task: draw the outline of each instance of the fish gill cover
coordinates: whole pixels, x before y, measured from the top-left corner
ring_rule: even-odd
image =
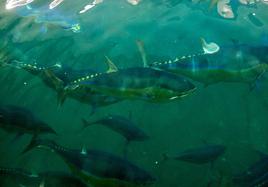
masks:
[[[268,75],[268,0],[75,0],[0,0],[0,186],[63,187],[82,186],[107,187],[138,186],[171,187],[264,187],[268,185],[268,168],[267,164],[268,142],[267,134],[268,128]]]

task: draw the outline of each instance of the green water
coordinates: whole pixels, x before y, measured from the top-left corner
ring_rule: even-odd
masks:
[[[62,107],[57,106],[57,93],[52,89],[46,86],[39,78],[21,69],[5,66],[0,68],[0,105],[15,105],[30,109],[33,113],[52,127],[58,134],[57,136],[49,135],[42,136],[53,140],[59,144],[71,148],[81,149],[85,147],[89,149],[97,149],[113,153],[122,157],[125,143],[124,138],[111,130],[100,125],[92,126],[82,130],[82,117],[91,120],[101,118],[108,114],[119,115],[129,118],[151,137],[147,141],[130,143],[128,147],[127,159],[149,172],[157,179],[151,186],[160,187],[206,187],[211,180],[213,187],[231,187],[236,185],[231,183],[232,175],[243,171],[258,159],[257,150],[268,154],[268,126],[268,94],[267,73],[262,75],[256,82],[254,89],[250,89],[250,84],[221,82],[205,86],[200,82],[191,80],[197,87],[196,91],[184,98],[164,103],[153,103],[144,101],[140,99],[131,100],[127,99],[111,105],[97,108],[95,113],[90,116],[91,106],[68,97]],[[64,1],[57,7],[52,10],[60,21],[56,22],[49,20],[49,15],[37,22],[37,18],[44,10],[39,8],[48,5],[44,0],[36,0],[30,4],[31,8],[21,10],[17,8],[5,10],[6,1],[0,0],[0,64],[15,60],[42,66],[51,66],[57,63],[70,66],[77,69],[92,69],[98,72],[107,72],[106,57],[107,55],[120,70],[132,67],[143,67],[142,59],[136,44],[137,39],[142,41],[146,52],[148,63],[168,61],[177,57],[194,54],[202,50],[200,37],[204,38],[209,42],[216,42],[221,48],[234,42],[260,46],[267,42],[268,26],[268,5],[259,1],[256,7],[240,5],[235,10],[235,19],[226,19],[218,15],[215,7],[209,10],[209,2],[202,2],[193,5],[192,1],[152,0],[143,0],[137,5],[132,5],[124,0],[105,0],[83,14],[78,13],[88,2],[83,0],[71,1]],[[37,149],[21,156],[21,152],[29,142],[32,135],[24,135],[14,142],[15,133],[8,133],[0,128],[0,167],[15,168],[22,168],[29,171],[39,172],[46,171],[63,171],[71,173],[68,167],[58,155],[47,150]],[[203,146],[209,144],[218,144],[226,146],[226,152],[214,161],[212,170],[209,163],[200,165],[174,160],[169,160],[161,163],[163,153],[178,154],[182,151]],[[79,32],[75,32],[61,25],[62,21],[70,24],[79,23],[80,28]],[[263,25],[259,26],[248,18],[248,14],[254,12]],[[35,10],[39,10],[38,15],[26,15]],[[242,64],[242,68],[250,66],[250,64]],[[227,66],[234,66],[231,60]]]

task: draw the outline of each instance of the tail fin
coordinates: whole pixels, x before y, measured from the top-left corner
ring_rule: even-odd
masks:
[[[43,147],[51,149],[54,149],[55,143],[55,142],[51,140],[41,139],[36,136],[38,135],[34,135],[27,147],[22,151],[22,154],[24,154],[28,152],[29,151],[30,151],[36,147]]]
[[[58,89],[57,92],[57,106],[59,107],[63,105],[67,97],[67,93],[66,93],[65,89]]]
[[[11,67],[19,69],[21,69],[22,64],[23,63],[17,60],[12,60],[8,62],[4,60],[5,61],[1,61],[0,63],[0,67],[8,66]]]
[[[51,82],[51,83],[54,87],[58,95],[57,100],[58,98],[58,104],[56,105],[61,106],[62,106],[66,98],[67,93],[66,92],[64,85],[64,82],[56,76],[54,72],[50,69],[46,69],[45,71],[44,69],[44,73],[46,76]]]
[[[56,90],[62,89],[64,88],[64,84],[62,80],[57,77],[53,71],[49,69],[45,69],[44,72],[44,74],[48,77],[46,78],[50,79],[51,83],[52,83]]]

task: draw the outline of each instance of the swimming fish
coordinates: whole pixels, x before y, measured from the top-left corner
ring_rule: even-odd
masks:
[[[126,140],[126,143],[124,149],[124,156],[126,156],[127,152],[127,147],[130,142],[135,141],[144,141],[149,139],[149,136],[143,131],[139,128],[138,127],[138,126],[128,119],[122,116],[116,115],[109,115],[105,117],[91,122],[89,122],[84,119],[83,118],[84,128],[85,128],[89,126],[97,124],[102,125],[118,133],[123,136]]]
[[[159,63],[157,62],[151,65],[152,68],[157,68],[180,75],[188,77],[196,81],[203,83],[207,85],[213,84],[221,82],[237,82],[250,84],[254,84],[257,79],[265,73],[268,69],[268,46],[252,46],[239,44],[237,45],[233,45],[226,47],[222,47],[218,52],[210,54],[209,53],[201,52],[193,55],[183,56],[171,61],[161,62]],[[227,66],[238,66],[239,68],[230,68]],[[240,68],[241,64],[248,67]]]
[[[195,91],[195,86],[185,78],[163,71],[150,68],[144,68],[139,67],[133,68],[122,69],[109,73],[105,73],[89,79],[85,78],[75,82],[66,87],[66,90],[87,89],[95,90],[100,93],[121,99],[139,99],[155,103],[171,101],[172,100],[181,98],[190,94]]]
[[[210,163],[214,161],[224,153],[226,149],[226,147],[222,145],[208,145],[203,147],[192,149],[187,150],[181,153],[176,156],[169,156],[165,154],[164,157],[164,159],[173,159],[191,163],[198,164],[203,164]]]
[[[50,140],[33,139],[31,143],[24,151],[24,153],[27,152],[35,147],[47,148],[58,154],[67,164],[72,170],[79,173],[89,179],[92,179],[91,182],[94,182],[94,186],[101,186],[99,187],[110,186],[103,183],[100,185],[101,181],[97,184],[97,182],[90,177],[92,176],[100,179],[104,179],[105,183],[115,182],[120,183],[118,182],[133,184],[138,185],[151,183],[155,181],[155,178],[149,173],[143,169],[135,165],[127,160],[107,152],[102,151],[98,150],[87,150],[83,149],[82,150],[73,149],[69,149],[65,147],[61,146]]]
[[[32,134],[33,138],[41,134],[56,134],[56,132],[44,122],[39,119],[29,110],[28,109],[17,106],[11,105],[7,105],[5,106],[0,106],[0,128],[8,132],[18,133],[17,136],[20,136],[24,134]]]
[[[90,104],[92,107],[92,112],[94,112],[97,107],[110,105],[120,101],[119,99],[104,95],[91,90],[86,90],[86,93],[83,89],[78,89],[74,91],[69,91],[68,93],[64,92],[64,87],[68,85],[73,81],[82,78],[86,77],[90,77],[96,74],[95,70],[89,69],[75,69],[71,67],[66,65],[56,64],[52,66],[44,67],[34,64],[25,63],[13,60],[7,65],[24,70],[35,76],[39,77],[45,84],[47,86],[51,88],[57,92],[59,105],[62,105],[67,97],[69,97],[86,104]]]
[[[6,168],[0,167],[0,186],[17,187],[17,186],[36,187],[87,187],[87,186],[83,181],[76,177],[70,174],[63,172],[48,172],[32,173],[26,170],[18,168]]]
[[[264,184],[268,185],[268,171],[267,173],[268,165],[268,155],[267,155],[263,153],[259,153],[260,155],[260,159],[254,163],[244,171],[239,174],[235,175],[233,178],[234,183],[240,186],[249,187],[264,187]]]
[[[109,115],[105,117],[91,122],[89,122],[84,119],[83,121],[84,125],[84,129],[85,128],[89,126],[97,124],[102,125],[118,133],[124,137],[127,141],[143,141],[148,139],[149,137],[146,133],[139,128],[138,127],[138,126],[128,119],[122,116],[116,115]]]
[[[34,18],[34,23],[39,23],[43,25],[41,29],[42,32],[47,32],[48,28],[49,25],[57,26],[65,30],[68,30],[73,32],[74,33],[78,33],[82,30],[81,29],[80,23],[76,20],[76,16],[74,15],[68,15],[47,7],[36,7],[28,5],[27,6],[19,7],[15,10],[15,13],[22,17],[30,17]]]

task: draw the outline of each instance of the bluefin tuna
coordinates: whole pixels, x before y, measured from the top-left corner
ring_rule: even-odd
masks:
[[[268,69],[268,46],[252,46],[240,44],[236,45],[232,45],[227,47],[222,47],[218,52],[212,53],[201,52],[196,54],[185,56],[180,57],[173,60],[168,61],[164,62],[157,62],[150,66],[152,67],[161,69],[170,72],[188,77],[196,81],[203,83],[207,85],[213,84],[221,82],[237,82],[241,83],[254,84],[256,80],[262,76]],[[232,68],[228,68],[231,64]],[[240,65],[245,67],[239,67]]]
[[[94,121],[89,122],[84,119],[83,118],[84,128],[85,128],[89,126],[97,124],[102,125],[118,133],[123,136],[126,140],[126,143],[124,149],[124,154],[126,157],[127,151],[127,147],[131,141],[144,141],[149,139],[149,137],[146,133],[130,120],[122,116],[116,115],[109,115],[105,117]]]
[[[219,157],[224,154],[226,147],[222,145],[209,145],[203,147],[187,150],[181,153],[176,156],[172,156],[164,155],[165,159],[173,159],[187,162],[197,164],[201,164],[210,163],[214,161]]]
[[[63,172],[48,172],[36,173],[32,173],[26,170],[18,168],[5,168],[1,167],[0,170],[0,186],[16,187],[20,186],[35,187],[87,187],[87,186],[83,181],[76,177],[67,173]]]
[[[149,137],[146,133],[139,128],[138,127],[138,126],[128,119],[122,116],[116,115],[109,115],[105,117],[91,122],[87,121],[84,119],[83,118],[84,127],[87,127],[95,124],[99,124],[111,129],[112,130],[118,133],[124,137],[127,141],[143,141],[148,139]]]
[[[92,106],[92,112],[94,112],[96,107],[105,106],[113,104],[120,101],[119,99],[101,94],[91,90],[76,89],[75,91],[69,91],[68,94],[64,93],[63,92],[64,87],[68,85],[72,82],[78,79],[86,77],[89,78],[94,76],[98,73],[91,69],[75,69],[65,65],[58,64],[52,65],[54,66],[43,67],[36,64],[30,64],[17,61],[12,61],[7,65],[14,67],[25,70],[31,74],[38,77],[43,81],[45,85],[51,88],[57,92],[59,105],[62,105],[67,97],[73,98],[73,99],[77,100],[82,103],[89,104]]]
[[[57,26],[63,29],[71,31],[75,33],[79,33],[81,30],[80,24],[79,23],[76,19],[76,15],[66,15],[66,13],[65,13],[50,9],[49,8],[44,6],[38,7],[27,5],[28,6],[18,7],[15,11],[15,13],[23,17],[30,17],[34,18],[35,23],[39,23],[44,25],[41,29],[42,32],[47,32],[47,28],[50,24],[51,25]]]
[[[121,99],[138,99],[156,103],[165,102],[184,97],[194,92],[196,88],[191,82],[184,78],[167,72],[150,68],[132,68],[122,69],[108,73],[105,73],[89,79],[85,78],[79,80],[66,87],[66,91],[70,90],[83,89],[88,90],[86,89],[94,90],[99,93]]]
[[[260,154],[260,159],[254,163],[244,171],[239,174],[235,175],[233,178],[234,183],[240,186],[247,187],[264,187],[264,185],[268,185],[268,155],[261,153]]]
[[[69,149],[65,147],[61,146],[50,140],[33,139],[31,143],[24,151],[24,153],[36,147],[47,148],[58,154],[65,161],[72,171],[81,176],[94,186],[98,187],[113,186],[123,186],[128,187],[144,184],[149,184],[155,181],[155,178],[148,172],[125,159],[117,156],[110,153],[98,150],[85,150]]]
[[[56,132],[44,122],[36,117],[31,111],[25,108],[20,107],[18,106],[9,105],[5,106],[1,106],[0,109],[0,128],[8,132],[11,132],[18,133],[18,135],[26,134],[30,134],[34,135],[34,137],[40,134],[48,134],[46,133],[52,134],[56,134]]]

